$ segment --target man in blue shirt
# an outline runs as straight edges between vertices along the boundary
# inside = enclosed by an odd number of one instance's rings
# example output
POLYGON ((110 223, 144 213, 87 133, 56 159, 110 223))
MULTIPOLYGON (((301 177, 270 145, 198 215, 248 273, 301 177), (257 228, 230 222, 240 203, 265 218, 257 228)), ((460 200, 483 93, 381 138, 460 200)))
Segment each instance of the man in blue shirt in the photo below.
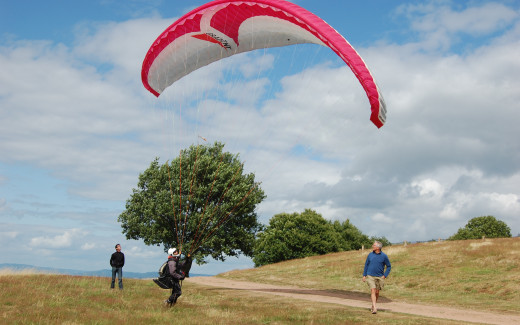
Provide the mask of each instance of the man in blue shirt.
POLYGON ((383 289, 384 285, 384 281, 388 276, 391 270, 391 265, 387 255, 381 251, 383 244, 376 240, 372 246, 373 251, 367 257, 363 273, 363 277, 362 281, 367 282, 371 290, 371 294, 372 306, 371 310, 373 314, 377 313, 376 303, 379 297, 379 291, 383 289), (386 271, 384 270, 386 265, 386 271))

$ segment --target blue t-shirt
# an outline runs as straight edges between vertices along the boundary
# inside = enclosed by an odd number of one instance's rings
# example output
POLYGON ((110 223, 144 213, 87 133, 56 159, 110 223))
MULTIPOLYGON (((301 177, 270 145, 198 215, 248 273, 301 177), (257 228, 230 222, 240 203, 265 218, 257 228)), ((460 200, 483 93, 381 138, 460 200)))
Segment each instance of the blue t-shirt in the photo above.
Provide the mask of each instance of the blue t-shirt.
POLYGON ((363 276, 367 276, 367 275, 379 277, 383 276, 388 277, 391 269, 391 265, 389 260, 386 254, 381 251, 379 254, 372 252, 367 256, 363 273, 363 276), (386 266, 386 272, 385 269, 385 264, 386 266))

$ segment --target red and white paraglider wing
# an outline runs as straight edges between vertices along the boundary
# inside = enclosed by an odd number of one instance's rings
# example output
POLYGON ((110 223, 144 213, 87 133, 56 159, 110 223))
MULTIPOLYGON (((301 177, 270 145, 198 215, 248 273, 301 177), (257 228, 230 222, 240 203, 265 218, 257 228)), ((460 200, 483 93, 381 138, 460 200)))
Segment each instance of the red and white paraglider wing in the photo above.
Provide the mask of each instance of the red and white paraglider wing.
POLYGON ((386 106, 374 79, 363 60, 346 39, 319 17, 292 3, 280 0, 260 0, 254 1, 232 0, 215 0, 189 12, 166 29, 156 40, 150 48, 143 63, 142 72, 142 80, 145 87, 156 96, 160 95, 168 86, 196 69, 232 55, 257 49, 283 46, 304 43, 313 43, 329 47, 351 68, 367 94, 371 107, 371 120, 378 128, 384 125, 386 117, 386 106))

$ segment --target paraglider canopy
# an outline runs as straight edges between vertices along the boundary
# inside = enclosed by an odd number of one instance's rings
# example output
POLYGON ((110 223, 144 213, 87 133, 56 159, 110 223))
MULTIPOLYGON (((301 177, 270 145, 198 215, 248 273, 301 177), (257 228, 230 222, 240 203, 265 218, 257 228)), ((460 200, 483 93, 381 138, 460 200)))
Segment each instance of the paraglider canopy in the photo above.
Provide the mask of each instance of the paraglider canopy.
POLYGON ((214 0, 187 13, 166 29, 155 41, 150 48, 144 60, 141 75, 144 86, 157 97, 171 84, 195 70, 218 60, 240 53, 259 49, 305 43, 313 43, 331 48, 351 69, 366 92, 371 108, 370 120, 379 128, 384 125, 386 118, 386 105, 373 77, 363 60, 346 39, 319 17, 292 3, 281 0, 258 0, 254 1, 232 0, 214 0))

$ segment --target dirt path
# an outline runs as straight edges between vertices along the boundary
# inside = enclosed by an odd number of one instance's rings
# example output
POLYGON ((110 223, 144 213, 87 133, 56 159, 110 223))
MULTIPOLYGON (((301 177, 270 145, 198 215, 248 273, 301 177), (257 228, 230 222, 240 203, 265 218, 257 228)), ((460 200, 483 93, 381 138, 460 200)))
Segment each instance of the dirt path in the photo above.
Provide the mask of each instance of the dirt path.
MULTIPOLYGON (((288 297, 298 299, 302 299, 319 302, 337 304, 368 309, 370 306, 370 301, 367 295, 360 294, 329 291, 321 290, 305 289, 294 287, 290 287, 231 280, 213 277, 193 277, 187 281, 202 285, 220 287, 235 290, 246 290, 288 297)), ((395 302, 383 299, 377 306, 380 311, 404 313, 429 317, 479 323, 492 324, 520 324, 520 315, 510 315, 459 309, 448 307, 417 305, 399 302, 395 302)))

